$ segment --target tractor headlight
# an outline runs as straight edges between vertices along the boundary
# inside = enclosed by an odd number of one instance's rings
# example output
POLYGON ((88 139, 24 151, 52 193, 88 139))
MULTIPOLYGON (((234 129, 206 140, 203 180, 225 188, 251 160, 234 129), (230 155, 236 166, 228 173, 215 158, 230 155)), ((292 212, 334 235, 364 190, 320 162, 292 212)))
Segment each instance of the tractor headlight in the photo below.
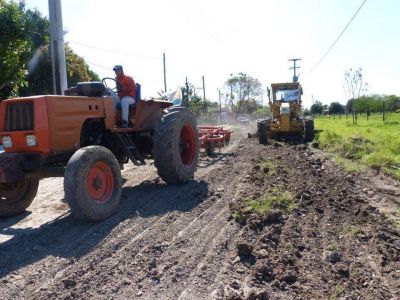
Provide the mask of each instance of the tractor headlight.
POLYGON ((2 144, 4 148, 12 148, 13 146, 12 141, 10 136, 3 136, 2 139, 2 144))
POLYGON ((35 135, 27 135, 26 138, 26 142, 27 146, 32 147, 38 146, 37 145, 37 143, 35 135))

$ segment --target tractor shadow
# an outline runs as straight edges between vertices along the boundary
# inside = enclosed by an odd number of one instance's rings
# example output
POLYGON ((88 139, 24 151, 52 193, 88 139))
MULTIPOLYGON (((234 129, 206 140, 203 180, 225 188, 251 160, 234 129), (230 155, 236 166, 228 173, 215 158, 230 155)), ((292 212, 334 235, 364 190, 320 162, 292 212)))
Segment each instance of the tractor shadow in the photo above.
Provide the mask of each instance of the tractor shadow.
POLYGON ((136 186, 123 188, 121 202, 118 210, 113 216, 99 223, 88 223, 76 219, 68 212, 51 221, 44 224, 38 228, 10 228, 26 215, 21 215, 1 223, 0 228, 1 233, 14 236, 9 240, 0 245, 0 279, 12 272, 37 262, 49 256, 74 260, 89 253, 109 235, 111 231, 125 221, 135 226, 136 220, 158 216, 162 216, 175 211, 186 212, 190 211, 207 198, 209 184, 204 181, 191 181, 182 185, 168 185, 164 183, 157 183, 162 180, 157 179, 152 181, 146 181, 136 186))

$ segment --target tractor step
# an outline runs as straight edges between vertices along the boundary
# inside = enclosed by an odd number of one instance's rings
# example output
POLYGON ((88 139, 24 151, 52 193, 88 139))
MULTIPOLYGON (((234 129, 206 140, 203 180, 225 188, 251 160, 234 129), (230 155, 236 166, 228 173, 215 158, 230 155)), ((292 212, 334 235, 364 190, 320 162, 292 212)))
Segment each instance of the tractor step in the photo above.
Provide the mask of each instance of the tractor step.
POLYGON ((138 150, 135 145, 133 141, 126 132, 114 132, 118 139, 126 156, 131 160, 133 164, 138 165, 145 165, 145 162, 143 157, 138 150))
POLYGON ((112 128, 111 131, 111 132, 116 133, 124 133, 133 132, 135 131, 133 127, 124 128, 114 127, 116 128, 112 128))

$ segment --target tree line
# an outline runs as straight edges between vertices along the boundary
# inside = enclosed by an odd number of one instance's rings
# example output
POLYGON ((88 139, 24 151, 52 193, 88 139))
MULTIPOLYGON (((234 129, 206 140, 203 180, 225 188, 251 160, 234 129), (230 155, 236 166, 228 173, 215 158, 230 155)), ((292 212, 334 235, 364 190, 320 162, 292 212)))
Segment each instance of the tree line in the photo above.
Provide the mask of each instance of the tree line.
POLYGON ((400 112, 400 97, 395 95, 365 95, 355 99, 349 99, 345 105, 343 105, 338 102, 333 102, 328 105, 327 104, 323 104, 319 101, 317 101, 310 107, 309 112, 314 115, 321 115, 325 113, 329 113, 331 115, 349 114, 354 111, 360 114, 361 113, 367 114, 389 112, 400 112))
MULTIPOLYGON (((26 9, 24 1, 19 2, 0 0, 0 71, 0 101, 12 97, 49 94, 53 93, 52 70, 50 46, 49 22, 47 18, 41 16, 40 12, 36 10, 26 9)), ((88 67, 83 58, 74 53, 67 44, 65 48, 67 67, 67 79, 70 86, 74 86, 77 82, 86 81, 99 80, 99 76, 88 67)))
POLYGON ((313 115, 318 115, 327 114, 332 115, 351 114, 353 119, 353 124, 357 124, 358 115, 363 113, 367 115, 367 120, 372 113, 382 113, 383 117, 383 121, 385 121, 388 112, 400 112, 400 97, 393 95, 361 95, 366 92, 368 88, 368 83, 364 82, 363 72, 361 68, 355 69, 350 68, 344 72, 344 81, 343 90, 349 100, 347 101, 346 105, 343 105, 338 102, 333 102, 328 105, 327 104, 323 105, 320 101, 315 102, 306 112, 313 115))

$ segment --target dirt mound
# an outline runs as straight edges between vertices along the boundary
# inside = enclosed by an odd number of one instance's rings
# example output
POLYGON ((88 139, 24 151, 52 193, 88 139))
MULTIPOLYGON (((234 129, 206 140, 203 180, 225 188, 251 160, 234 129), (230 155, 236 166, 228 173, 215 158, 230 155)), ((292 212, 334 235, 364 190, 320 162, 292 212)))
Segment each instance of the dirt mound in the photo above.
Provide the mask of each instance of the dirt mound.
MULTIPOLYGON (((360 184, 360 178, 354 174, 349 174, 331 165, 329 161, 315 155, 303 145, 278 147, 274 145, 265 147, 263 155, 253 160, 252 165, 253 170, 248 179, 251 194, 231 205, 232 217, 243 229, 239 246, 245 245, 253 250, 246 257, 238 251, 232 255, 237 257, 231 271, 232 276, 241 277, 235 279, 246 283, 246 289, 260 289, 271 298, 296 299, 311 298, 315 299, 330 298, 357 299, 361 298, 382 299, 393 299, 400 296, 399 272, 400 260, 398 245, 400 234, 385 221, 385 217, 368 203, 369 198, 360 184), (288 205, 279 208, 276 204, 265 205, 266 200, 277 200, 269 195, 271 190, 277 191, 281 196, 285 193, 291 196, 292 203, 288 212, 288 205)), ((237 288, 236 296, 240 298, 252 298, 243 291, 237 288)))

